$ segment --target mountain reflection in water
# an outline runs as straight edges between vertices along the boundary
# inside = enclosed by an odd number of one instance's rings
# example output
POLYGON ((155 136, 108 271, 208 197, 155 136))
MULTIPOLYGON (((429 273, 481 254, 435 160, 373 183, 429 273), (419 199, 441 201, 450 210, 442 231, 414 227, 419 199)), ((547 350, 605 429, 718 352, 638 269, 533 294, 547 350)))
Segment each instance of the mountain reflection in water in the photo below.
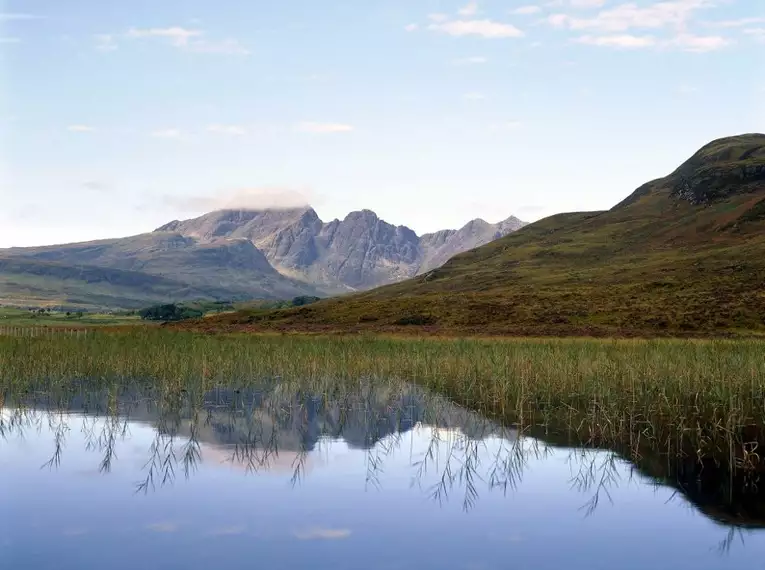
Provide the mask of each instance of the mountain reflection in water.
MULTIPOLYGON (((73 433, 84 442, 84 451, 98 454, 91 469, 105 475, 111 473, 120 462, 119 446, 128 443, 140 457, 140 479, 128 482, 134 494, 154 494, 182 479, 192 479, 202 465, 223 465, 246 474, 287 476, 294 489, 327 467, 341 474, 347 453, 364 453, 364 490, 384 491, 383 473, 405 473, 409 484, 426 498, 442 505, 454 500, 468 513, 482 500, 524 492, 524 479, 531 463, 556 460, 566 465, 569 487, 565 492, 578 494, 577 509, 584 518, 594 516, 604 501, 619 507, 612 493, 621 486, 634 483, 674 489, 671 498, 690 504, 695 511, 722 525, 718 547, 724 551, 765 525, 764 494, 756 474, 738 472, 719 460, 704 462, 695 457, 674 456, 655 446, 602 449, 577 447, 568 434, 545 428, 503 426, 408 384, 359 382, 317 387, 266 381, 245 388, 171 389, 132 382, 95 387, 80 383, 65 391, 39 391, 22 394, 5 393, 0 422, 0 457, 4 445, 43 435, 50 453, 42 467, 53 472, 60 468, 71 448, 67 445, 73 433), (135 441, 134 432, 141 427, 152 436, 135 441), (414 438, 424 439, 416 454, 412 452, 414 438)), ((299 536, 314 538, 341 530, 302 529, 299 536)))

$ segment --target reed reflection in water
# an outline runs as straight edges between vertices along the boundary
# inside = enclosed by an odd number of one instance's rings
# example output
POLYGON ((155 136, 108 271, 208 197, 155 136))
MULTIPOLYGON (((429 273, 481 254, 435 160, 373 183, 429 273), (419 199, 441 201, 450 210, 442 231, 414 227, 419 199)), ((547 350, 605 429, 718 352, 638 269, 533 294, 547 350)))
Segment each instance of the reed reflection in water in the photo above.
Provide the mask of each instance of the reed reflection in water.
MULTIPOLYGON (((79 524, 59 531, 70 538, 113 527, 121 511, 136 511, 138 505, 155 505, 156 520, 126 526, 121 541, 141 530, 164 536, 248 537, 279 542, 289 536, 302 542, 356 540, 364 530, 382 540, 396 531, 426 541, 428 525, 457 545, 479 545, 488 561, 498 563, 497 545, 514 545, 530 556, 550 540, 576 544, 573 559, 598 546, 615 527, 655 548, 689 546, 682 559, 715 568, 737 556, 747 560, 765 548, 759 530, 765 523, 761 490, 752 476, 742 478, 726 465, 698 465, 697 459, 669 456, 664 449, 639 446, 640 457, 630 450, 571 447, 571 434, 535 426, 503 426, 408 384, 363 382, 322 385, 266 381, 251 386, 175 389, 138 382, 104 385, 79 384, 66 391, 33 390, 23 394, 6 394, 0 422, 2 469, 11 471, 4 484, 32 502, 41 492, 18 486, 44 483, 51 502, 88 504, 99 499, 118 507, 112 520, 101 510, 100 524, 79 524), (77 475, 89 485, 66 486, 72 496, 56 498, 58 481, 77 475), (203 531, 206 516, 218 525, 203 531), (184 514, 193 503, 203 508, 184 514), (646 535, 646 523, 657 527, 646 535), (661 537, 661 527, 674 533, 661 537), (205 485, 191 485, 199 477, 205 485)), ((446 549, 425 563, 458 560, 446 549)), ((10 509, 20 510, 25 503, 11 500, 10 509)), ((409 552, 406 541, 398 540, 401 554, 409 552)), ((191 567, 205 558, 198 553, 191 567)))

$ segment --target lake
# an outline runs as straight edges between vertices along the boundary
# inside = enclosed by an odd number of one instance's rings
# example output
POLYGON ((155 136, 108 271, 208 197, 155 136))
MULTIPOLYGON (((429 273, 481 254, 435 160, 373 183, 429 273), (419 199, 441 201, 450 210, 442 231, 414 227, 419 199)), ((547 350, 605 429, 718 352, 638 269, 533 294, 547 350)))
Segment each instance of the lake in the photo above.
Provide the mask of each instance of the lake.
POLYGON ((245 387, 172 388, 143 381, 99 383, 76 382, 65 390, 29 389, 4 395, 0 425, 0 558, 7 568, 61 569, 286 568, 377 569, 418 568, 449 569, 587 569, 729 568, 761 564, 765 553, 765 500, 756 479, 735 475, 724 465, 703 465, 637 445, 639 456, 612 449, 581 448, 548 430, 505 427, 409 384, 354 381, 317 389, 276 379, 245 387))

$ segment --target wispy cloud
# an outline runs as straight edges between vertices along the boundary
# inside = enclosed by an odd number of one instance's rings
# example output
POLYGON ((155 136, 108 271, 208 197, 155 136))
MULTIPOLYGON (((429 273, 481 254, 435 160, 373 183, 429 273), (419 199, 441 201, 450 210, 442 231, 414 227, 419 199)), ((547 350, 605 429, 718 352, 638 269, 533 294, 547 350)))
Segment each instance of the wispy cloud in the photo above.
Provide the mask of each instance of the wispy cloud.
POLYGON ((489 126, 490 130, 497 131, 511 131, 519 129, 523 124, 519 121, 511 121, 513 120, 499 123, 495 123, 489 126))
MULTIPOLYGON (((590 18, 561 13, 550 14, 546 19, 547 23, 555 28, 589 33, 574 39, 575 42, 602 47, 623 48, 647 48, 676 49, 684 51, 700 53, 721 49, 733 43, 729 39, 718 35, 698 35, 689 31, 689 25, 695 13, 714 6, 713 0, 669 0, 646 5, 638 5, 634 3, 625 3, 609 9, 602 10, 590 18), (664 31, 663 37, 634 33, 639 30, 664 31)), ((720 22, 725 27, 735 27, 746 20, 720 22)))
POLYGON ((524 33, 513 25, 485 19, 483 20, 456 20, 430 24, 428 30, 444 33, 455 37, 470 36, 477 36, 490 39, 501 38, 514 38, 523 37, 524 33))
POLYGON ((180 27, 170 27, 166 28, 152 28, 144 29, 132 28, 126 33, 126 37, 131 38, 164 38, 169 40, 174 45, 178 47, 183 47, 188 45, 189 41, 193 38, 202 36, 203 32, 199 30, 191 30, 180 27))
POLYGON ((226 40, 214 41, 202 40, 192 42, 183 47, 188 51, 194 53, 200 53, 247 56, 252 53, 249 49, 243 46, 238 40, 232 39, 224 39, 226 40))
POLYGON ((0 21, 11 21, 32 20, 41 19, 41 17, 33 14, 27 13, 6 13, 0 12, 0 21))
POLYGON ((180 196, 168 195, 160 199, 164 204, 176 211, 191 212, 205 212, 226 209, 281 209, 307 207, 310 203, 316 203, 318 197, 308 189, 277 187, 263 187, 221 191, 208 196, 180 196))
POLYGON ((676 87, 675 91, 680 94, 685 95, 691 95, 699 92, 699 89, 695 86, 683 84, 676 87))
POLYGON ((296 126, 296 130, 307 133, 321 134, 344 133, 351 132, 355 128, 351 125, 339 123, 302 122, 296 126))
POLYGON ((351 531, 347 529, 313 528, 297 531, 293 533, 295 537, 301 540, 331 540, 346 539, 351 535, 351 531))
POLYGON ((223 527, 211 530, 208 534, 211 536, 235 536, 243 534, 246 532, 246 526, 242 525, 236 526, 223 527))
POLYGON ((547 19, 548 23, 555 27, 576 30, 591 30, 604 33, 625 32, 632 29, 659 29, 672 26, 682 30, 693 12, 712 6, 708 0, 675 0, 652 4, 644 7, 640 7, 633 3, 623 4, 614 8, 601 11, 591 18, 576 17, 560 13, 550 15, 547 19))
POLYGON ((0 37, 0 44, 16 44, 21 43, 21 39, 20 38, 12 37, 0 37))
POLYGON ((453 64, 458 65, 472 65, 483 64, 487 62, 487 58, 480 56, 474 56, 468 57, 460 58, 453 60, 453 64))
POLYGON ((430 21, 438 23, 447 21, 450 17, 446 14, 442 13, 430 13, 432 14, 428 14, 428 18, 430 21))
POLYGON ((97 49, 104 51, 112 51, 117 48, 117 39, 135 40, 146 39, 156 39, 163 40, 178 49, 193 53, 219 54, 230 55, 248 55, 252 52, 237 40, 230 38, 219 40, 209 38, 204 30, 187 28, 179 26, 173 26, 162 28, 131 28, 123 34, 99 34, 95 36, 97 49))
POLYGON ((477 100, 482 100, 486 98, 487 97, 483 94, 479 92, 468 92, 463 95, 464 99, 476 101, 477 100))
POLYGON ((83 528, 67 528, 62 531, 62 535, 67 537, 71 537, 82 536, 88 534, 88 530, 83 528))
POLYGON ((110 34, 96 34, 94 38, 96 42, 96 49, 99 51, 108 52, 113 51, 118 49, 118 47, 114 36, 110 34))
MULTIPOLYGON (((95 180, 90 180, 82 183, 82 187, 88 190, 98 192, 102 192, 108 190, 111 186, 107 183, 95 180)), ((96 472, 97 475, 100 472, 96 472)))
POLYGON ((587 35, 576 38, 575 42, 583 44, 604 47, 612 47, 629 49, 644 48, 656 46, 656 39, 651 36, 638 36, 626 34, 620 35, 611 35, 597 36, 587 35))
POLYGON ((96 128, 88 125, 80 124, 75 124, 67 126, 67 130, 71 132, 82 133, 91 133, 96 131, 96 128))
POLYGON ((510 11, 511 14, 518 15, 532 15, 540 13, 543 9, 539 6, 535 5, 525 5, 527 6, 522 6, 510 11))
POLYGON ((183 133, 179 129, 171 128, 163 129, 156 130, 150 133, 151 137, 155 138, 166 139, 172 139, 179 140, 183 138, 183 133))
POLYGON ((478 12, 478 4, 476 0, 470 0, 467 4, 458 10, 458 15, 468 17, 476 15, 478 12))
POLYGON ((714 22, 707 22, 706 25, 711 27, 728 28, 735 28, 748 26, 763 23, 765 23, 765 17, 750 17, 746 18, 742 18, 733 20, 726 20, 714 22))
POLYGON ((569 5, 573 8, 587 9, 603 7, 606 3, 606 0, 569 0, 569 5))
POLYGON ((412 32, 417 31, 419 27, 417 23, 413 23, 406 25, 403 29, 408 32, 412 32))
POLYGON ((169 533, 174 532, 178 530, 178 524, 171 522, 159 522, 157 523, 153 523, 146 525, 146 529, 156 532, 163 533, 169 533))
POLYGON ((699 36, 688 33, 680 34, 666 44, 690 52, 702 53, 719 50, 730 45, 732 41, 720 36, 699 36))
POLYGON ((575 42, 592 46, 631 49, 650 48, 673 48, 688 52, 701 53, 713 51, 727 47, 731 42, 725 38, 718 36, 698 36, 691 34, 680 34, 669 40, 660 40, 652 36, 641 36, 626 34, 604 35, 600 36, 586 35, 574 39, 575 42))
POLYGON ((214 124, 208 126, 207 129, 208 132, 227 135, 232 136, 242 136, 247 134, 247 131, 245 127, 238 125, 228 125, 214 124))
POLYGON ((765 27, 761 28, 749 28, 742 31, 747 36, 752 38, 760 42, 765 42, 765 27))

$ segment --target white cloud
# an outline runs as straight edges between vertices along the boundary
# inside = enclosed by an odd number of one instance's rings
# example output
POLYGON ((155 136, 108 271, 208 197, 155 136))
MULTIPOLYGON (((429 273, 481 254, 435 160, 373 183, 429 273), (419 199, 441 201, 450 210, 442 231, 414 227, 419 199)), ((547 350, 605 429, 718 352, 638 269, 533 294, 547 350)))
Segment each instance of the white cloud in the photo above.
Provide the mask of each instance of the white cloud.
POLYGON ((650 36, 637 36, 626 34, 621 35, 615 35, 597 36, 587 35, 579 37, 574 40, 578 43, 589 45, 604 47, 613 47, 631 49, 652 47, 656 45, 656 39, 650 36))
POLYGON ((475 56, 471 57, 459 58, 452 61, 456 65, 473 65, 486 63, 488 61, 487 58, 480 56, 475 56))
POLYGON ((534 5, 525 5, 527 6, 522 6, 509 12, 515 15, 531 15, 536 14, 542 11, 541 7, 534 5))
POLYGON ((82 183, 82 187, 88 190, 99 192, 107 191, 111 187, 108 183, 95 180, 90 180, 82 183))
POLYGON ((409 32, 413 32, 415 31, 419 28, 418 24, 414 23, 410 23, 412 24, 409 24, 404 27, 405 31, 409 32))
POLYGON ((98 34, 94 36, 96 43, 96 49, 100 51, 107 52, 116 50, 118 47, 115 40, 114 36, 110 34, 98 34))
POLYGON ((130 38, 152 38, 152 37, 169 39, 174 46, 181 47, 188 45, 190 39, 202 36, 203 32, 196 30, 191 30, 180 27, 169 27, 167 28, 160 28, 140 29, 132 28, 127 31, 126 36, 130 38))
POLYGON ((486 98, 485 95, 479 92, 468 92, 463 95, 463 99, 464 98, 468 100, 482 100, 486 98))
POLYGON ((458 10, 458 15, 468 17, 476 15, 478 12, 478 5, 477 0, 470 0, 466 5, 458 10))
POLYGON ((354 130, 354 127, 348 124, 334 123, 302 122, 296 126, 298 131, 302 132, 318 134, 326 134, 350 132, 354 130))
POLYGON ((295 537, 301 540, 334 540, 347 538, 351 535, 351 531, 347 529, 314 528, 313 528, 310 529, 297 531, 293 533, 295 537))
POLYGON ((743 30, 744 34, 755 39, 756 41, 765 42, 765 27, 761 28, 750 28, 743 30))
POLYGON ((32 14, 26 13, 0 13, 0 21, 12 21, 31 20, 40 19, 40 17, 32 14))
POLYGON ((652 36, 639 36, 628 34, 615 34, 613 35, 587 35, 576 38, 574 41, 578 43, 595 46, 628 49, 655 48, 674 48, 689 52, 702 53, 720 49, 729 45, 730 41, 719 36, 697 36, 690 34, 680 34, 669 40, 660 40, 652 36))
POLYGON ((490 20, 455 20, 438 23, 428 25, 429 30, 435 31, 458 37, 473 35, 491 39, 500 38, 514 38, 523 37, 524 33, 513 25, 498 22, 490 20))
POLYGON ((446 14, 442 13, 430 13, 432 14, 428 14, 428 19, 434 22, 443 22, 447 21, 450 17, 446 14))
POLYGON ((225 39, 227 40, 215 41, 202 40, 200 41, 194 41, 184 46, 187 51, 195 53, 224 54, 225 55, 250 55, 251 51, 245 47, 238 41, 234 39, 225 39))
POLYGON ((240 535, 245 533, 247 529, 243 524, 238 526, 234 526, 222 527, 211 530, 208 534, 212 536, 233 536, 240 535))
POLYGON ((752 17, 748 18, 742 18, 734 20, 730 20, 714 22, 708 22, 707 25, 712 27, 731 28, 742 27, 749 26, 755 24, 765 23, 765 17, 752 17))
POLYGON ((685 33, 679 35, 667 43, 671 46, 677 47, 685 51, 700 53, 704 53, 721 49, 730 45, 730 41, 720 36, 698 36, 691 34, 685 33))
POLYGON ((586 9, 591 8, 600 8, 606 4, 606 0, 570 0, 569 4, 571 7, 576 8, 586 9))
POLYGON ((178 524, 171 522, 159 522, 146 525, 146 529, 156 532, 164 533, 175 532, 178 528, 178 524))
POLYGON ((153 131, 150 135, 154 138, 170 139, 174 139, 178 140, 182 138, 183 134, 180 130, 173 128, 166 129, 162 129, 153 131))
POLYGON ((673 26, 679 30, 683 30, 691 15, 696 11, 712 6, 710 0, 674 0, 655 3, 649 6, 641 7, 633 3, 626 3, 611 9, 601 11, 595 16, 591 18, 579 18, 559 13, 551 15, 547 19, 548 23, 555 27, 566 28, 573 30, 592 30, 605 33, 625 32, 631 29, 658 29, 673 26))
POLYGON ((161 199, 162 203, 175 211, 190 212, 206 212, 224 209, 281 209, 305 207, 317 201, 318 197, 308 189, 302 189, 278 187, 264 187, 260 188, 249 188, 221 191, 214 195, 208 196, 178 196, 166 195, 161 199))
POLYGON ((233 136, 242 136, 248 133, 245 127, 238 125, 228 125, 214 124, 207 127, 208 132, 233 136))
POLYGON ((519 121, 507 121, 502 123, 497 123, 490 125, 490 129, 496 131, 503 131, 510 130, 510 131, 519 129, 523 124, 519 121))
MULTIPOLYGON (((124 37, 132 39, 158 38, 168 40, 172 46, 193 53, 199 53, 233 55, 248 55, 252 52, 235 39, 212 40, 207 38, 205 31, 174 26, 165 28, 148 28, 144 29, 132 28, 125 33, 124 37)), ((107 34, 101 34, 101 45, 106 45, 108 51, 114 43, 114 38, 107 34)))
POLYGON ((67 130, 71 132, 86 133, 95 132, 97 128, 82 124, 74 124, 67 126, 67 130))

